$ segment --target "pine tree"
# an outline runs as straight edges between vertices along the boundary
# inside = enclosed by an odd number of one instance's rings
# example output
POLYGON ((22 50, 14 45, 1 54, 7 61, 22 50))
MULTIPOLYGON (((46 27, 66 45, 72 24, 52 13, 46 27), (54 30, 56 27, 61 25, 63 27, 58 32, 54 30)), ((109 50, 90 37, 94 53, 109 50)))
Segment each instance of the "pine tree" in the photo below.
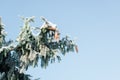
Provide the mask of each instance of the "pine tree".
POLYGON ((38 64, 39 59, 41 62, 41 66, 42 68, 46 68, 49 64, 55 62, 56 60, 60 61, 61 59, 60 54, 62 54, 64 55, 69 52, 74 52, 75 49, 77 53, 78 51, 77 46, 68 36, 61 38, 60 39, 60 34, 58 29, 56 25, 48 21, 44 18, 42 16, 42 19, 44 22, 42 26, 40 27, 33 27, 29 24, 32 22, 34 22, 34 17, 26 18, 22 17, 24 18, 22 18, 24 22, 23 27, 22 27, 20 32, 16 40, 14 41, 6 41, 5 39, 6 35, 5 32, 4 27, 1 22, 1 17, 0 20, 0 80, 30 80, 30 75, 24 73, 28 68, 30 66, 36 67, 38 64), (34 31, 38 31, 36 35, 34 32, 34 31))

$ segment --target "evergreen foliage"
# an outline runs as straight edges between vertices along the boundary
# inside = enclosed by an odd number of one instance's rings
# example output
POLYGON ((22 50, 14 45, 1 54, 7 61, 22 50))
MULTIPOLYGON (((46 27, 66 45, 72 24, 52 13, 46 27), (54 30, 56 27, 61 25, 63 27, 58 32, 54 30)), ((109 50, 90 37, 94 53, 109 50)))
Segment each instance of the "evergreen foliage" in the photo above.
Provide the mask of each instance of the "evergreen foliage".
POLYGON ((75 49, 77 53, 78 51, 77 46, 68 36, 61 38, 60 39, 60 34, 58 29, 56 25, 48 21, 44 18, 42 16, 42 21, 43 19, 44 23, 40 28, 38 27, 33 27, 29 24, 32 22, 34 22, 34 17, 29 17, 31 18, 22 18, 24 22, 24 24, 16 40, 16 42, 14 41, 7 41, 5 40, 6 34, 4 30, 4 27, 1 22, 1 17, 0 20, 0 80, 30 80, 30 75, 24 74, 24 70, 25 72, 28 68, 30 66, 36 67, 38 64, 39 59, 41 62, 41 66, 42 68, 46 68, 47 67, 49 63, 53 63, 56 60, 60 61, 61 59, 60 54, 62 54, 64 55, 69 52, 74 52, 75 49), (38 31, 39 32, 35 35, 36 34, 32 32, 34 31, 38 31))

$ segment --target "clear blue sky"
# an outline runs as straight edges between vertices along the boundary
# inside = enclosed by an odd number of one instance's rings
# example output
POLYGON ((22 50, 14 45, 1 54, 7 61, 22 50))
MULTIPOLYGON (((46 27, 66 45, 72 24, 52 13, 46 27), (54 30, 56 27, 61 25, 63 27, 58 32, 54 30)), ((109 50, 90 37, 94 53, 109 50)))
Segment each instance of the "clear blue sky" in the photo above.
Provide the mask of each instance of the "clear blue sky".
POLYGON ((15 39, 18 34, 20 30, 20 26, 22 26, 22 21, 19 17, 19 16, 23 16, 27 17, 32 16, 36 16, 36 22, 32 25, 39 26, 42 24, 42 23, 39 17, 42 16, 46 17, 46 18, 52 22, 57 24, 59 29, 60 29, 62 35, 66 35, 67 34, 71 35, 71 38, 78 37, 77 41, 76 41, 79 47, 79 53, 69 53, 65 56, 62 57, 62 59, 61 63, 50 64, 47 68, 48 69, 41 69, 39 65, 39 67, 34 69, 32 67, 28 72, 35 78, 41 77, 41 80, 120 80, 120 0, 1 0, 0 3, 0 16, 2 16, 3 21, 6 26, 5 27, 8 33, 9 33, 7 38, 14 39, 15 39))

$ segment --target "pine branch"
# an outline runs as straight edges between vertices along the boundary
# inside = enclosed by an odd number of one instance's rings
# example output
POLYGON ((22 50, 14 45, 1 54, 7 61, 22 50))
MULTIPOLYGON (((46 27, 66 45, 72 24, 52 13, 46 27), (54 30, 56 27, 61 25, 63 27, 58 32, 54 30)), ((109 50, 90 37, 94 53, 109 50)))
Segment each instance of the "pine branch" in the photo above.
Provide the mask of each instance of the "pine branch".
POLYGON ((45 22, 40 28, 37 27, 36 29, 40 30, 39 31, 37 36, 34 36, 33 31, 33 27, 29 24, 34 21, 34 18, 32 17, 28 18, 23 18, 24 22, 24 24, 17 38, 17 44, 15 45, 8 44, 9 42, 4 43, 5 39, 5 37, 2 33, 3 28, 0 24, 0 32, 2 36, 0 38, 1 38, 0 45, 1 45, 0 52, 0 73, 5 72, 5 77, 6 75, 8 79, 13 80, 30 80, 29 77, 24 74, 24 70, 25 72, 28 68, 30 66, 36 67, 38 65, 38 61, 41 60, 41 66, 42 68, 46 68, 50 63, 54 63, 56 60, 57 59, 60 63, 61 59, 60 54, 67 55, 65 54, 69 52, 73 52, 76 50, 77 53, 78 51, 78 49, 76 44, 71 39, 66 36, 67 37, 60 38, 60 34, 58 29, 57 26, 49 21, 46 20, 48 19, 42 18, 45 22), (4 46, 2 45, 5 44, 4 46), (3 66, 4 64, 4 68, 3 66))

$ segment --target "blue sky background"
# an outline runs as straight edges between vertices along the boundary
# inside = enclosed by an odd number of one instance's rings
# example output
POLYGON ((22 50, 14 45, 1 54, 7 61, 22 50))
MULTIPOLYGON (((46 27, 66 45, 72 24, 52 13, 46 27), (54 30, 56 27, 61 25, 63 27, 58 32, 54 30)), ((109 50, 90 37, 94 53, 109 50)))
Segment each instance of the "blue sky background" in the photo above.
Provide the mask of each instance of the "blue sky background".
POLYGON ((36 16, 35 20, 36 22, 31 25, 36 26, 40 26, 42 25, 42 21, 40 20, 40 16, 44 16, 45 17, 50 21, 57 24, 58 28, 59 28, 62 35, 64 36, 67 34, 71 35, 72 40, 76 37, 78 38, 76 42, 78 45, 79 49, 79 53, 69 53, 65 56, 62 56, 62 60, 61 63, 57 63, 51 64, 46 68, 48 69, 41 69, 39 65, 39 67, 34 69, 30 68, 28 72, 32 75, 34 79, 39 77, 43 80, 120 80, 120 0, 0 0, 0 16, 2 16, 2 20, 5 25, 6 30, 8 33, 7 39, 13 39, 15 40, 20 30, 20 26, 23 24, 21 18, 20 20, 20 16, 30 17, 31 16, 36 16))

